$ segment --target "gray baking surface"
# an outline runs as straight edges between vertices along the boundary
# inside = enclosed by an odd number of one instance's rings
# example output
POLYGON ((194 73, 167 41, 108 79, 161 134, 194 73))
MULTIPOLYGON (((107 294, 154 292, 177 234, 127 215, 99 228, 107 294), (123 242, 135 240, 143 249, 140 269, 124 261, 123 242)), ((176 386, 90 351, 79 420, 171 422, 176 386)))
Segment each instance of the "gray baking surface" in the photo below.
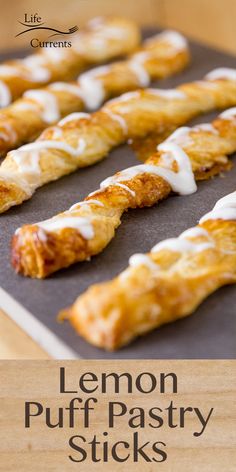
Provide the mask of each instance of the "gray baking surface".
MULTIPOLYGON (((101 180, 119 170, 138 162, 128 146, 122 146, 111 152, 108 157, 96 165, 79 171, 56 182, 49 184, 37 191, 33 198, 21 206, 13 209, 0 217, 1 238, 0 247, 1 268, 0 285, 4 289, 61 339, 81 357, 97 359, 120 358, 171 358, 175 359, 188 358, 236 358, 236 290, 234 286, 223 288, 208 298, 192 316, 163 327, 144 336, 116 353, 107 353, 91 346, 77 335, 68 323, 58 324, 56 320, 57 311, 69 305, 91 284, 106 280, 114 276, 126 267, 129 256, 136 252, 145 252, 162 239, 176 236, 184 230, 196 224, 201 215, 209 211, 218 199, 236 189, 236 168, 225 174, 224 178, 217 177, 210 181, 199 183, 197 193, 188 197, 173 196, 159 205, 149 209, 133 210, 125 214, 113 240, 104 251, 89 262, 81 263, 62 271, 43 281, 31 280, 14 274, 10 264, 9 249, 11 237, 17 227, 45 219, 67 208, 77 201, 81 200, 90 192, 98 187, 101 180)), ((200 79, 212 68, 223 66, 236 67, 236 61, 233 57, 191 42, 191 48, 193 59, 191 67, 178 76, 158 82, 155 86, 164 88, 173 87, 183 82, 200 79)), ((217 113, 200 117, 191 123, 200 123, 210 121, 217 113)))

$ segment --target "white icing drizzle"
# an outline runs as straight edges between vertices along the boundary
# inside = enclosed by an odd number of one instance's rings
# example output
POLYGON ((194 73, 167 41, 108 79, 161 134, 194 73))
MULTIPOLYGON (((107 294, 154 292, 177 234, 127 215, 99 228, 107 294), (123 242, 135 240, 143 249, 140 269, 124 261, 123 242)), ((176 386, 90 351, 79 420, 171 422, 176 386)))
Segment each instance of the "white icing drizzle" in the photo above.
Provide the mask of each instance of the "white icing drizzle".
MULTIPOLYGON (((177 145, 184 146, 188 146, 194 143, 190 136, 190 132, 198 132, 202 130, 203 131, 209 132, 213 134, 218 135, 218 130, 212 126, 213 125, 208 123, 204 123, 195 126, 191 128, 189 127, 181 127, 175 130, 164 142, 165 143, 176 143, 177 145)), ((156 149, 160 149, 158 145, 156 149)))
POLYGON ((85 239, 89 240, 93 238, 95 233, 91 222, 89 217, 78 216, 78 206, 89 206, 90 204, 94 204, 101 207, 104 207, 104 205, 101 201, 94 199, 89 199, 91 200, 79 202, 71 206, 71 208, 63 213, 45 221, 35 224, 45 230, 49 232, 59 231, 59 230, 67 228, 71 228, 79 230, 81 234, 85 239))
POLYGON ((117 38, 115 39, 120 39, 124 38, 125 32, 125 30, 120 28, 120 27, 112 25, 110 25, 106 27, 107 28, 102 27, 101 32, 101 36, 108 39, 112 39, 117 38))
POLYGON ((150 51, 139 51, 141 52, 134 53, 131 58, 130 60, 133 61, 133 60, 139 62, 143 63, 144 62, 149 59, 150 59, 151 55, 150 51))
POLYGON ((107 39, 96 32, 97 33, 92 36, 86 36, 88 35, 82 33, 77 36, 78 37, 73 39, 73 50, 74 50, 78 53, 83 55, 87 55, 88 51, 90 52, 91 49, 96 51, 107 47, 107 39))
POLYGON ((129 67, 136 76, 138 79, 139 85, 143 87, 147 87, 149 85, 150 81, 150 77, 145 67, 144 63, 150 55, 150 53, 148 52, 141 52, 134 54, 132 58, 128 63, 129 67))
POLYGON ((215 206, 214 208, 216 209, 223 208, 228 208, 229 206, 232 207, 236 207, 236 192, 232 192, 219 200, 218 201, 215 206))
POLYGON ((46 140, 38 141, 22 146, 16 150, 10 152, 9 154, 16 163, 19 169, 22 174, 33 174, 40 175, 41 171, 39 166, 40 152, 42 150, 50 149, 56 150, 60 150, 64 151, 72 156, 72 157, 76 158, 81 155, 85 148, 86 144, 84 140, 80 138, 77 149, 64 142, 57 141, 51 140, 46 140))
POLYGON ((66 59, 68 55, 68 49, 64 48, 48 47, 50 48, 43 48, 42 54, 51 62, 56 63, 61 61, 65 58, 66 59))
POLYGON ((88 218, 81 217, 77 216, 67 216, 70 212, 66 212, 62 215, 64 216, 60 215, 36 224, 38 226, 48 232, 56 232, 66 228, 71 228, 79 230, 83 238, 89 240, 94 237, 94 230, 92 225, 88 218))
POLYGON ((236 69, 230 68, 225 68, 221 67, 223 68, 217 68, 208 73, 205 77, 206 80, 213 80, 224 79, 232 81, 236 81, 236 69))
MULTIPOLYGON (((45 230, 48 232, 56 232, 66 228, 70 228, 78 230, 81 234, 83 238, 89 240, 93 238, 95 233, 91 222, 89 217, 78 216, 78 206, 87 206, 93 204, 103 207, 104 205, 103 203, 97 200, 91 200, 79 202, 75 204, 67 211, 52 218, 35 224, 37 226, 41 229, 45 230)), ((42 233, 42 240, 46 240, 46 237, 44 233, 42 233)), ((17 235, 19 233, 20 229, 19 228, 16 232, 17 235)))
MULTIPOLYGON (((110 104, 112 103, 117 104, 117 103, 129 101, 131 99, 135 99, 140 98, 140 92, 138 91, 132 91, 123 94, 117 98, 114 98, 106 102, 106 104, 110 104)), ((153 89, 148 89, 149 91, 153 89)))
MULTIPOLYGON (((117 182, 118 183, 116 183, 112 185, 118 186, 124 189, 130 193, 134 198, 136 194, 135 191, 131 190, 128 186, 117 182)), ((105 182, 101 183, 101 189, 106 188, 108 186, 110 186, 103 183, 105 182)))
POLYGON ((208 220, 214 220, 218 219, 229 220, 236 220, 236 192, 234 192, 222 198, 217 202, 212 211, 203 216, 200 220, 200 224, 208 220))
POLYGON ((66 117, 59 121, 58 125, 61 126, 63 126, 65 124, 75 120, 85 119, 89 119, 90 117, 91 116, 87 113, 80 112, 76 112, 68 115, 66 117))
POLYGON ((75 84, 73 84, 62 82, 56 82, 52 84, 48 87, 52 90, 65 92, 68 93, 69 93, 82 99, 83 100, 82 92, 79 86, 75 84))
POLYGON ((203 123, 198 125, 197 125, 192 128, 193 133, 194 132, 198 132, 200 130, 209 132, 213 134, 218 135, 218 131, 212 124, 208 123, 203 123))
POLYGON ((104 17, 100 16, 92 18, 88 21, 88 25, 91 29, 95 29, 101 27, 103 24, 104 26, 104 17))
MULTIPOLYGON (((51 127, 46 129, 45 132, 46 134, 49 129, 52 131, 52 137, 55 139, 59 139, 57 138, 61 139, 63 137, 63 133, 62 129, 58 126, 53 126, 51 127)), ((42 133, 41 136, 42 138, 42 133)))
POLYGON ((12 99, 11 93, 9 87, 3 82, 5 81, 0 80, 0 107, 5 107, 9 105, 12 99))
POLYGON ((5 77, 19 77, 26 80, 33 82, 47 82, 50 78, 50 71, 42 66, 42 61, 37 58, 32 56, 33 57, 23 59, 19 66, 11 64, 1 65, 0 68, 0 76, 5 77), (23 68, 19 67, 23 65, 23 68))
POLYGON ((90 39, 97 39, 97 37, 101 37, 101 39, 108 39, 113 38, 111 39, 117 38, 119 39, 124 37, 126 30, 122 27, 117 26, 111 23, 106 23, 104 18, 102 17, 98 17, 89 21, 88 26, 94 31, 95 35, 95 37, 90 39))
MULTIPOLYGON (((162 151, 167 154, 167 160, 169 152, 178 164, 179 169, 177 173, 170 169, 154 165, 146 164, 131 167, 122 171, 118 174, 107 178, 101 184, 101 188, 116 184, 123 181, 129 180, 140 174, 148 173, 160 176, 168 182, 173 190, 181 195, 187 195, 195 192, 197 189, 192 170, 191 163, 186 153, 176 144, 165 142, 158 146, 158 150, 162 151)), ((165 153, 162 157, 165 158, 165 153)))
POLYGON ((29 56, 22 60, 23 65, 26 66, 29 72, 29 80, 39 82, 46 82, 50 79, 51 75, 51 74, 50 70, 46 67, 45 60, 42 54, 40 55, 37 54, 29 56))
POLYGON ((116 113, 112 112, 109 108, 104 108, 101 110, 112 118, 112 120, 117 121, 122 129, 125 135, 127 135, 128 131, 128 128, 127 123, 124 118, 116 113))
MULTIPOLYGON (((161 242, 156 245, 151 249, 151 253, 156 253, 163 250, 169 250, 174 252, 178 252, 182 254, 191 252, 194 253, 198 253, 210 248, 214 248, 215 246, 214 242, 210 238, 208 232, 202 228, 196 227, 188 229, 184 232, 177 238, 167 239, 161 242), (203 237, 207 238, 207 242, 197 242, 191 241, 187 238, 192 238, 203 237)), ((136 267, 141 265, 145 265, 147 267, 151 270, 156 271, 161 270, 159 265, 153 261, 149 254, 134 254, 129 260, 129 267, 136 267)), ((129 275, 126 270, 123 274, 129 275)))
POLYGON ((159 266, 147 255, 138 253, 133 255, 129 258, 129 263, 130 267, 136 267, 141 265, 145 265, 146 266, 152 270, 158 270, 159 268, 159 266))
POLYGON ((39 150, 52 148, 53 149, 65 151, 67 153, 76 158, 77 157, 84 151, 86 145, 85 141, 81 138, 80 137, 77 148, 72 147, 72 146, 67 143, 58 141, 47 140, 37 141, 36 142, 27 144, 23 146, 17 150, 12 152, 17 152, 21 150, 25 150, 29 151, 34 150, 39 150))
POLYGON ((84 102, 87 109, 89 110, 93 110, 101 106, 105 98, 105 91, 104 86, 101 80, 97 76, 100 74, 107 74, 110 70, 110 66, 102 66, 91 70, 79 76, 78 83, 80 87, 81 91, 81 96, 84 102))
POLYGON ((78 208, 78 206, 85 206, 93 204, 98 206, 103 207, 105 206, 104 203, 98 200, 94 199, 89 199, 91 200, 81 201, 83 202, 78 202, 70 207, 69 211, 77 210, 78 208))
POLYGON ((170 251, 183 253, 188 252, 201 252, 207 249, 214 247, 214 243, 209 241, 200 243, 191 241, 181 235, 177 238, 173 238, 167 239, 166 240, 159 243, 152 248, 151 253, 155 253, 160 251, 163 250, 170 250, 170 251))
MULTIPOLYGON (((214 242, 210 238, 208 232, 202 228, 196 227, 188 229, 184 232, 177 238, 172 238, 162 241, 156 245, 151 249, 151 253, 156 253, 163 250, 167 250, 175 252, 178 252, 182 254, 191 252, 192 253, 198 253, 210 248, 214 248, 215 246, 214 242), (191 241, 187 238, 193 238, 202 237, 202 236, 207 238, 207 242, 201 242, 191 241)), ((150 255, 146 254, 134 254, 129 260, 130 267, 135 267, 141 265, 146 265, 150 269, 156 271, 160 270, 160 266, 151 259, 150 255)))
MULTIPOLYGON (((168 142, 170 143, 163 143, 158 146, 158 150, 165 153, 169 154, 169 152, 178 164, 178 172, 173 172, 172 170, 160 168, 157 167, 157 174, 164 178, 169 183, 173 190, 181 195, 186 195, 196 192, 197 188, 195 181, 190 160, 186 153, 177 145, 174 143, 168 142)), ((164 154, 163 158, 165 158, 165 154, 164 154)))
POLYGON ((234 208, 224 208, 217 210, 217 209, 210 212, 203 217, 201 218, 200 223, 202 223, 208 220, 214 220, 218 219, 229 220, 235 220, 236 218, 236 209, 234 208))
POLYGON ((177 129, 164 141, 167 142, 172 142, 177 144, 181 146, 184 145, 188 145, 192 144, 193 141, 192 140, 189 136, 189 131, 190 133, 191 129, 190 127, 181 127, 177 129))
POLYGON ((42 107, 42 119, 47 123, 52 123, 58 121, 60 118, 60 114, 56 97, 52 94, 49 92, 41 90, 29 90, 24 93, 23 97, 25 97, 31 99, 37 103, 42 107))
POLYGON ((6 77, 8 77, 21 76, 23 71, 15 65, 5 64, 7 65, 0 65, 0 75, 5 78, 6 77))
POLYGON ((219 116, 221 119, 231 120, 235 120, 236 118, 236 107, 234 107, 229 109, 228 109, 221 113, 219 116))
POLYGON ((14 106, 14 109, 22 111, 29 110, 35 111, 38 107, 38 105, 39 104, 35 103, 26 102, 22 100, 18 100, 11 106, 14 106))
POLYGON ((182 99, 186 98, 186 94, 182 91, 174 89, 160 89, 156 88, 158 89, 148 89, 148 92, 152 94, 156 95, 169 100, 176 99, 182 99))
POLYGON ((150 78, 149 75, 142 64, 136 61, 130 61, 129 66, 129 67, 136 76, 138 80, 139 85, 143 87, 147 87, 150 82, 150 78))
POLYGON ((100 187, 99 189, 92 192, 88 195, 89 197, 97 194, 102 192, 103 190, 111 185, 116 186, 118 186, 122 188, 128 192, 133 196, 131 197, 135 197, 136 193, 126 185, 119 182, 113 181, 113 177, 110 177, 101 182, 100 187), (112 183, 110 183, 110 182, 112 178, 112 183))
POLYGON ((182 238, 195 238, 201 236, 203 236, 207 238, 208 239, 210 239, 210 236, 207 230, 204 229, 196 226, 197 227, 193 227, 186 230, 179 236, 182 238))
POLYGON ((26 151, 21 153, 16 152, 12 151, 14 152, 11 152, 11 156, 15 163, 17 164, 19 173, 25 175, 30 175, 35 177, 37 176, 39 177, 41 173, 41 169, 39 163, 39 161, 40 157, 38 153, 34 151, 30 154, 26 151))
MULTIPOLYGON (((90 20, 88 24, 93 33, 93 36, 85 34, 81 34, 77 35, 78 39, 76 46, 80 52, 88 46, 96 48, 103 47, 107 44, 107 40, 116 38, 121 39, 126 36, 126 28, 117 26, 111 23, 107 23, 104 18, 98 17, 90 20)), ((74 40, 73 43, 74 46, 74 40)))
POLYGON ((202 80, 196 80, 198 81, 194 81, 194 85, 195 84, 201 87, 208 89, 213 90, 218 88, 218 85, 216 83, 202 80))
MULTIPOLYGON (((180 51, 184 50, 189 47, 186 38, 178 32, 173 30, 166 30, 159 34, 154 37, 168 42, 175 48, 176 51, 180 51)), ((147 44, 153 42, 154 38, 149 38, 144 42, 147 44)))
POLYGON ((2 122, 1 117, 0 120, 0 138, 7 142, 13 142, 16 140, 17 136, 16 132, 10 124, 4 121, 2 122))

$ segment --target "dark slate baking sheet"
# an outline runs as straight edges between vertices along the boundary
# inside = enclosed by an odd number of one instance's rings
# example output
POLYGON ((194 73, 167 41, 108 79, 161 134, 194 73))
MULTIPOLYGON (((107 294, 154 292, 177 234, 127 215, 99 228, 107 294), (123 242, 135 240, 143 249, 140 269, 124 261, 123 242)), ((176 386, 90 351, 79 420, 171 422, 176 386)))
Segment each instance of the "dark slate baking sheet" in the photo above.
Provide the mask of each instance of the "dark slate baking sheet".
MULTIPOLYGON (((1 262, 0 277, 0 286, 19 302, 80 357, 87 358, 171 358, 175 359, 188 358, 236 358, 236 290, 234 286, 223 288, 208 298, 192 316, 159 329, 139 339, 116 353, 107 353, 88 344, 75 333, 69 324, 57 324, 56 315, 59 310, 68 305, 91 284, 106 280, 114 276, 126 267, 129 256, 135 252, 145 252, 162 239, 176 236, 184 230, 196 224, 201 215, 209 211, 219 198, 236 189, 236 166, 222 178, 218 177, 211 181, 199 183, 197 193, 188 197, 173 196, 154 208, 131 211, 123 217, 123 223, 117 231, 116 236, 107 248, 90 262, 81 263, 62 271, 43 281, 32 280, 15 275, 10 265, 9 254, 10 239, 17 227, 45 219, 67 208, 84 197, 90 192, 98 187, 101 180, 119 170, 138 162, 128 146, 123 146, 110 153, 109 157, 92 167, 77 172, 39 190, 30 201, 0 216, 0 258, 1 262)), ((192 42, 191 47, 193 60, 191 67, 178 76, 157 83, 157 87, 174 87, 182 82, 200 79, 211 69, 221 66, 236 67, 236 58, 192 42)), ((209 122, 217 113, 197 118, 192 123, 209 122)), ((18 322, 26 330, 24 318, 19 317, 18 322)))

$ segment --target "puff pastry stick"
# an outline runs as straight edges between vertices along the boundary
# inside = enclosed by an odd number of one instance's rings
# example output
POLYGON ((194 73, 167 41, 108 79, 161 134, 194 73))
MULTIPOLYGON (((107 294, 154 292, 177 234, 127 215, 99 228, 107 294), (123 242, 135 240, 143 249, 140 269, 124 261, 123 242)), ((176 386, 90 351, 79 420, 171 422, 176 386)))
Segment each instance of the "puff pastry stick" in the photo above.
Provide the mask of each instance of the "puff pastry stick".
POLYGON ((114 17, 105 19, 101 18, 97 21, 90 21, 85 29, 79 33, 73 36, 71 40, 72 44, 72 48, 43 48, 40 53, 34 54, 22 59, 5 61, 0 67, 0 107, 6 107, 13 101, 22 95, 23 92, 31 88, 36 88, 56 80, 71 80, 82 71, 92 65, 100 63, 131 52, 136 48, 140 40, 140 33, 138 28, 135 23, 127 19, 114 17))
POLYGON ((79 261, 86 260, 103 250, 114 236, 116 229, 121 222, 122 213, 130 208, 137 208, 154 205, 169 195, 173 191, 182 195, 189 195, 197 190, 195 179, 205 179, 228 168, 229 164, 227 155, 236 151, 236 107, 223 113, 211 124, 198 125, 192 128, 181 127, 171 135, 168 139, 158 146, 156 154, 152 156, 143 164, 126 169, 107 179, 102 183, 99 190, 92 193, 85 200, 74 205, 69 210, 46 221, 32 225, 27 225, 18 230, 13 240, 12 261, 16 271, 28 276, 42 278, 55 271, 79 261))
POLYGON ((147 254, 134 254, 129 261, 129 267, 113 280, 92 286, 83 294, 79 297, 71 308, 62 313, 62 317, 67 318, 78 333, 91 343, 107 350, 115 350, 127 344, 136 337, 161 326, 192 314, 202 301, 219 288, 227 284, 236 283, 236 191, 218 201, 212 212, 203 217, 197 226, 186 231, 177 238, 168 239, 159 243, 147 254))
POLYGON ((15 151, 10 151, 0 167, 0 212, 6 211, 10 207, 21 203, 30 198, 38 187, 72 172, 81 167, 91 165, 104 158, 111 149, 126 141, 128 137, 138 136, 142 137, 154 130, 161 132, 174 125, 181 124, 196 115, 220 107, 236 105, 236 71, 228 69, 220 79, 208 79, 204 81, 182 85, 175 90, 167 90, 149 89, 131 92, 109 102, 99 111, 92 114, 87 117, 81 116, 74 118, 73 114, 62 120, 56 128, 47 129, 36 142, 25 145, 15 151))
POLYGON ((22 98, 0 112, 0 153, 3 153, 33 139, 44 129, 70 113, 79 112, 85 109, 94 110, 102 105, 103 101, 141 86, 146 87, 151 80, 162 78, 182 70, 189 62, 189 52, 188 45, 184 37, 175 31, 166 31, 146 40, 141 48, 126 60, 93 69, 79 76, 77 82, 65 83, 58 82, 36 91, 27 91, 22 98))

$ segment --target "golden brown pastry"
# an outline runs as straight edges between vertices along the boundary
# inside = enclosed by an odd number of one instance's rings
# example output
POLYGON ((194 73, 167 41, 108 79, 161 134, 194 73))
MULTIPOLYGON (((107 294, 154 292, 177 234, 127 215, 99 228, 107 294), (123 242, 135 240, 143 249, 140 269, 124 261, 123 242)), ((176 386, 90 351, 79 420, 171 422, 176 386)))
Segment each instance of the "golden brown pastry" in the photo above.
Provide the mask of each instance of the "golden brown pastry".
POLYGON ((17 150, 9 152, 7 156, 0 167, 0 212, 4 212, 12 206, 17 205, 30 198, 38 187, 72 172, 79 168, 91 165, 103 159, 111 149, 125 142, 127 138, 144 137, 154 130, 161 133, 172 127, 185 122, 192 117, 216 108, 222 108, 236 104, 236 79, 234 70, 226 69, 217 76, 217 71, 213 71, 214 79, 206 78, 205 80, 182 85, 172 90, 149 89, 130 92, 110 101, 99 111, 86 116, 70 115, 62 120, 58 126, 46 129, 36 142, 25 145, 17 150))
POLYGON ((79 261, 86 260, 103 250, 114 236, 116 229, 121 222, 122 213, 130 208, 139 208, 147 206, 152 206, 168 196, 172 191, 182 195, 188 195, 194 193, 197 189, 195 180, 206 179, 224 170, 228 169, 230 165, 227 156, 236 151, 236 107, 223 112, 212 124, 199 125, 192 128, 183 127, 174 132, 168 139, 158 146, 157 152, 148 159, 145 164, 138 165, 124 170, 107 179, 101 183, 100 189, 89 195, 85 200, 74 205, 69 210, 43 222, 24 226, 18 230, 13 240, 12 253, 12 262, 16 271, 27 276, 42 278, 60 269, 79 261))
POLYGON ((50 124, 54 124, 69 113, 79 112, 85 109, 91 111, 102 105, 103 101, 139 87, 147 87, 150 81, 167 76, 180 71, 188 64, 190 55, 187 42, 183 36, 173 31, 166 31, 146 40, 141 48, 126 60, 93 69, 79 76, 77 82, 66 83, 62 82, 57 82, 39 90, 27 91, 22 98, 0 112, 0 153, 4 154, 5 152, 33 139, 45 128, 50 124))
POLYGON ((22 59, 5 61, 0 67, 0 107, 6 107, 13 101, 22 95, 23 92, 29 89, 36 88, 56 80, 71 80, 78 74, 92 65, 104 62, 115 57, 132 52, 138 46, 140 39, 140 33, 138 28, 135 23, 127 19, 113 17, 115 18, 100 18, 99 21, 91 20, 85 29, 77 34, 71 37, 72 48, 43 48, 40 53, 34 54, 22 59), (97 46, 99 42, 99 49, 97 46))
POLYGON ((168 239, 156 245, 149 254, 135 254, 130 259, 128 268, 117 277, 110 281, 92 286, 78 298, 72 307, 63 312, 61 316, 68 319, 77 332, 89 342, 101 348, 109 350, 115 350, 127 344, 136 337, 163 325, 190 315, 206 297, 223 285, 236 283, 236 191, 218 201, 212 212, 203 217, 197 226, 186 231, 177 238, 168 239))

